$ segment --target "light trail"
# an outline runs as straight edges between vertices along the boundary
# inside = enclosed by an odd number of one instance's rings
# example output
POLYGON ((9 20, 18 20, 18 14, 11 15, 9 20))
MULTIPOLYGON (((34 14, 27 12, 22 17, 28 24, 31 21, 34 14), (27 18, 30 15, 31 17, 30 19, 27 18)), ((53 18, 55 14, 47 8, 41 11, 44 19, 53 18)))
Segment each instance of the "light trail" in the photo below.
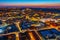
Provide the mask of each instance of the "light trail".
POLYGON ((29 40, 36 40, 33 35, 32 32, 30 32, 28 33, 31 39, 29 40))

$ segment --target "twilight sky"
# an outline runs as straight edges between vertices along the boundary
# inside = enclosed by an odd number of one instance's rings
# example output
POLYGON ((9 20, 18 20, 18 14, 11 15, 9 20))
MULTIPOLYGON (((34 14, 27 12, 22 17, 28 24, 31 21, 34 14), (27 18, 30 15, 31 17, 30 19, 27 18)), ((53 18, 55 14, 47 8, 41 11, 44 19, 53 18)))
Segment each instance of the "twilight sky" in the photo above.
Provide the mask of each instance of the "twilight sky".
POLYGON ((16 5, 25 4, 23 5, 28 4, 41 4, 39 5, 44 4, 54 4, 52 5, 56 4, 60 4, 60 0, 0 0, 0 6, 3 5, 16 5))

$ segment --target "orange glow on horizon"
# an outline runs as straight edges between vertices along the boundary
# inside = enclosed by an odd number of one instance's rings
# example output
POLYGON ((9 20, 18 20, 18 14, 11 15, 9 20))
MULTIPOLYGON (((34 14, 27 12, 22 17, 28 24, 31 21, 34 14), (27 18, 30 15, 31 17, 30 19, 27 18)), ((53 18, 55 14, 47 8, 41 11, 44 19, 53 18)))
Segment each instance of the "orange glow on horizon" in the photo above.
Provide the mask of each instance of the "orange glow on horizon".
POLYGON ((0 4, 0 6, 60 6, 60 4, 0 4))

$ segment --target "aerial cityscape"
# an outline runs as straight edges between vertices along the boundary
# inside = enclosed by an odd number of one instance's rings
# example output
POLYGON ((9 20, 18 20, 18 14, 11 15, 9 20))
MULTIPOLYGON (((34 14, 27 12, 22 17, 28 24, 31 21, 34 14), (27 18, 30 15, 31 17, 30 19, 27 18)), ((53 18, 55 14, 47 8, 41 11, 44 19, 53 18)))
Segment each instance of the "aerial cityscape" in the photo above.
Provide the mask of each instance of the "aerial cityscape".
POLYGON ((41 1, 38 0, 34 0, 36 1, 32 0, 27 1, 29 0, 20 0, 22 1, 16 0, 8 0, 10 1, 6 0, 1 0, 0 3, 0 40, 60 40, 60 1, 58 0, 52 0, 54 1, 50 0, 49 1, 45 0, 39 0, 41 1))
MULTIPOLYGON (((55 9, 43 8, 0 8, 0 35, 1 33, 0 37, 2 37, 1 40, 43 40, 54 39, 59 40, 55 37, 60 36, 60 10, 59 9, 55 9), (58 10, 58 11, 57 12, 57 10, 58 10)), ((60 37, 59 38, 60 40, 60 37)))

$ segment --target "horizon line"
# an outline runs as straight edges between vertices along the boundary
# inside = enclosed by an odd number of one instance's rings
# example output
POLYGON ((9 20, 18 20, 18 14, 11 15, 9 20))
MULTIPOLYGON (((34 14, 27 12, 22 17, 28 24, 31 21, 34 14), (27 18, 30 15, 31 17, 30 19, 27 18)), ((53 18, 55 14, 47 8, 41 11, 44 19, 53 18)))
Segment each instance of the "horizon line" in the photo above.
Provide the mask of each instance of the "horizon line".
POLYGON ((37 7, 41 8, 39 7, 44 8, 60 8, 60 4, 1 4, 0 7, 5 7, 9 6, 13 7, 11 6, 18 7, 23 7, 21 6, 26 7, 37 7))

